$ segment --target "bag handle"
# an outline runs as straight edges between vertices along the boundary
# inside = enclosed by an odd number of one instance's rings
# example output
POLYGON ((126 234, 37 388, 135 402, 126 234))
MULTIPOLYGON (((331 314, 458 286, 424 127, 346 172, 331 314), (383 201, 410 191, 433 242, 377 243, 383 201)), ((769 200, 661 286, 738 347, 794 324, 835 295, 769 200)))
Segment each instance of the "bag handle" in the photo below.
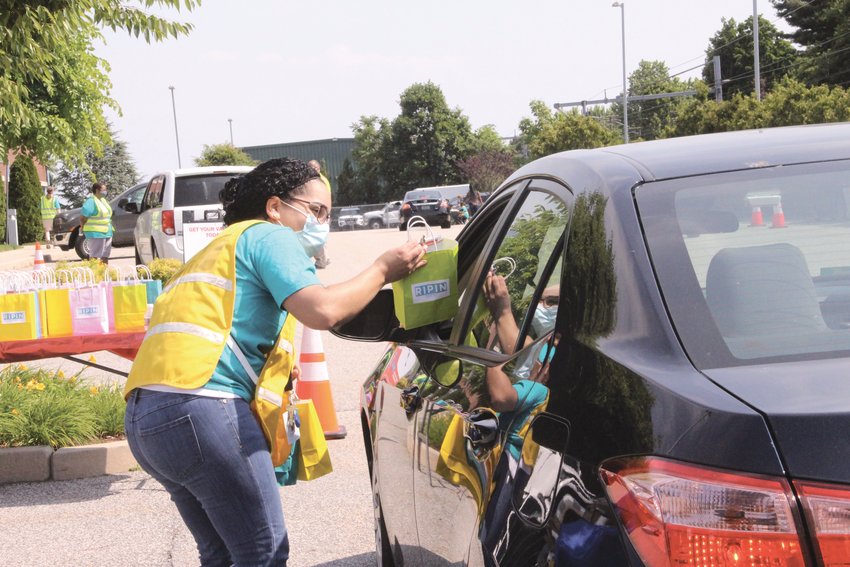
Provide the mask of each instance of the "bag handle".
POLYGON ((503 263, 508 265, 508 273, 502 277, 506 280, 513 274, 517 267, 517 263, 513 258, 509 257, 503 257, 494 260, 491 265, 490 271, 495 274, 497 273, 496 266, 503 263))
POLYGON ((144 271, 146 273, 148 281, 149 280, 153 280, 152 273, 150 269, 147 265, 143 264, 138 264, 140 265, 136 265, 134 270, 137 275, 140 269, 144 271))
POLYGON ((422 216, 417 215, 411 217, 407 224, 408 241, 411 241, 411 228, 424 227, 426 234, 421 237, 420 244, 426 245, 426 248, 435 246, 443 237, 439 235, 435 235, 431 227, 422 216), (426 235, 429 237, 426 240, 426 235))
POLYGON ((56 279, 57 287, 64 285, 71 287, 73 284, 74 273, 69 269, 62 269, 56 271, 56 279), (65 280, 63 285, 62 277, 63 275, 65 280))

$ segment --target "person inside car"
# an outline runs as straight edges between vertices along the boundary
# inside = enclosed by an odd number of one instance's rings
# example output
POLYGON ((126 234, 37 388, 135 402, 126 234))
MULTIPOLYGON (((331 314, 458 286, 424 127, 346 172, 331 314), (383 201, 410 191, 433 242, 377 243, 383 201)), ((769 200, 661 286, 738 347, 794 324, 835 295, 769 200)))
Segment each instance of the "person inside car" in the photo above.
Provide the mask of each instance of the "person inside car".
POLYGON ((197 543, 201 565, 285 566, 290 551, 274 466, 282 464, 289 452, 278 436, 269 434, 283 418, 294 357, 295 318, 313 329, 330 329, 360 312, 384 285, 408 275, 424 264, 424 247, 413 241, 385 252, 353 279, 329 286, 321 285, 311 259, 327 238, 331 195, 315 170, 300 160, 279 157, 260 164, 253 171, 229 180, 220 194, 227 228, 181 268, 156 302, 149 328, 127 380, 125 426, 129 446, 139 465, 166 488, 197 543))

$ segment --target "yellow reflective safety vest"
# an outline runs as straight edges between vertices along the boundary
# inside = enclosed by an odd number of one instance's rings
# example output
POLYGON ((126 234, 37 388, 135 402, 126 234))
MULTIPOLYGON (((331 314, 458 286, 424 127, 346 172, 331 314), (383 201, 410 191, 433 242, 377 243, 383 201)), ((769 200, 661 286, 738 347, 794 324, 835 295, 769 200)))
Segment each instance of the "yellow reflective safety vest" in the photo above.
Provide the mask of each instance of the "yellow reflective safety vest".
POLYGON ((92 198, 98 212, 97 216, 87 217, 83 229, 84 232, 104 233, 108 233, 111 225, 112 209, 110 204, 106 199, 94 196, 92 198))
POLYGON ((54 195, 53 197, 42 196, 40 206, 42 220, 51 220, 56 217, 58 209, 58 204, 57 199, 54 195))
POLYGON ((225 347, 229 346, 247 374, 256 385, 252 406, 269 444, 273 463, 278 467, 289 456, 291 448, 287 439, 285 421, 289 398, 286 388, 295 359, 294 338, 297 320, 288 313, 281 331, 258 377, 231 336, 236 284, 235 268, 236 246, 240 235, 248 228, 263 221, 253 220, 230 225, 188 262, 170 281, 156 301, 148 330, 131 369, 125 389, 125 397, 136 387, 151 385, 162 385, 189 390, 203 387, 213 374, 225 347))

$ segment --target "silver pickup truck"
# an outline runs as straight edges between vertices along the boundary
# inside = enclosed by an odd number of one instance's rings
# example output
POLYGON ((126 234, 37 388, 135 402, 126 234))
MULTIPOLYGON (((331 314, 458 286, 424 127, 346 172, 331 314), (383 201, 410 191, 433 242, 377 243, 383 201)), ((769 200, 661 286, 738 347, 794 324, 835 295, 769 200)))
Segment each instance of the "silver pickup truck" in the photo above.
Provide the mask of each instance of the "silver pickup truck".
POLYGON ((400 215, 401 201, 393 201, 386 204, 382 209, 368 212, 363 215, 367 226, 372 229, 376 229, 397 226, 400 222, 400 215))

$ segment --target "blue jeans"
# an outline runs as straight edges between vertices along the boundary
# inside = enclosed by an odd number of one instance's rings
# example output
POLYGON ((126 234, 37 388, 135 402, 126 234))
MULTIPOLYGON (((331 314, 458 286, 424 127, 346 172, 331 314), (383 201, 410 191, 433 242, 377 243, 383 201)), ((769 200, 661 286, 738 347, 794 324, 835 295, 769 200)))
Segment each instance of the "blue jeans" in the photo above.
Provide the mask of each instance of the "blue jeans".
POLYGON ((125 417, 125 428, 129 446, 139 465, 165 487, 196 541, 202 566, 285 566, 288 558, 289 546, 279 492, 266 440, 248 404, 243 399, 222 399, 136 389, 129 395, 125 417))

